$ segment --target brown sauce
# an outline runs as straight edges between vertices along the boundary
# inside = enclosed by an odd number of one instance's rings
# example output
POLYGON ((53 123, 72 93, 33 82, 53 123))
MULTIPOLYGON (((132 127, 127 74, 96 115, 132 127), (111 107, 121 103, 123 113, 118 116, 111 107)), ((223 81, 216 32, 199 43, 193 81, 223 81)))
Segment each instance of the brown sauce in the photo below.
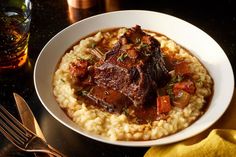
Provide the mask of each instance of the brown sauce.
MULTIPOLYGON (((93 84, 92 85, 85 87, 87 88, 82 89, 82 91, 86 93, 86 94, 81 94, 81 90, 80 90, 77 95, 77 99, 83 101, 88 107, 97 108, 103 111, 112 113, 117 114, 125 114, 131 123, 143 124, 152 122, 161 118, 165 118, 166 114, 160 115, 158 115, 156 101, 150 103, 150 102, 147 103, 140 107, 134 107, 128 98, 123 97, 123 95, 119 95, 118 93, 114 93, 113 91, 107 91, 101 88, 96 87, 96 86, 97 85, 93 84), (115 103, 115 107, 105 107, 99 102, 94 101, 92 97, 88 95, 87 94, 92 89, 97 93, 97 97, 99 97, 102 99, 106 99, 106 103, 111 103, 113 100, 118 103, 116 105, 115 103), (101 93, 106 93, 110 93, 105 97, 104 98, 104 94, 101 95, 101 93)), ((109 47, 107 42, 102 40, 101 42, 97 43, 96 47, 103 53, 105 54, 111 47, 109 47)), ((119 28, 112 28, 114 29, 109 29, 102 31, 104 32, 108 32, 111 36, 112 39, 116 34, 118 29, 121 29, 119 28)), ((75 45, 79 44, 80 40, 73 45, 65 52, 69 52, 75 45)), ((207 102, 207 104, 209 104, 211 100, 213 93, 210 97, 206 98, 207 102)), ((207 109, 209 105, 204 105, 204 107, 202 110, 204 113, 207 109)), ((84 39, 90 36, 95 35, 95 33, 93 33, 89 35, 81 39, 84 39)), ((148 32, 154 33, 158 35, 159 36, 161 36, 161 34, 155 32, 147 31, 148 32)), ((170 66, 170 70, 174 68, 172 64, 167 64, 170 66)), ((104 106, 108 106, 110 105, 106 105, 104 106)))
POLYGON ((137 108, 131 105, 128 106, 123 108, 115 109, 116 110, 107 107, 107 106, 105 107, 102 105, 98 103, 97 103, 90 98, 86 96, 79 95, 78 98, 78 99, 82 101, 89 107, 96 108, 103 111, 108 112, 115 114, 125 114, 130 122, 133 123, 142 124, 149 123, 158 119, 161 116, 157 115, 156 109, 156 105, 154 102, 152 105, 146 106, 148 105, 138 108, 137 108))

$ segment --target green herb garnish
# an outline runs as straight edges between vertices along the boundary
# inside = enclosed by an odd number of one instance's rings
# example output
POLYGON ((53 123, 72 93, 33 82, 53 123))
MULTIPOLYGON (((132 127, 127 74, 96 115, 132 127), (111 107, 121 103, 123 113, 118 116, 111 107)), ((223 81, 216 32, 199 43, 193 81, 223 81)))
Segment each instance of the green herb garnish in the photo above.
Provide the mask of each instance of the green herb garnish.
POLYGON ((127 53, 122 53, 117 59, 117 61, 123 62, 125 59, 126 57, 127 59, 128 55, 127 53))
POLYGON ((78 93, 78 95, 82 96, 86 96, 88 93, 88 91, 84 90, 79 90, 78 93))
POLYGON ((141 43, 140 46, 141 49, 145 49, 148 48, 149 45, 144 43, 141 43))
POLYGON ((170 83, 167 87, 166 91, 172 100, 174 99, 173 87, 173 83, 171 86, 170 83))
POLYGON ((172 100, 174 99, 173 87, 175 83, 181 82, 184 78, 182 76, 178 75, 173 77, 172 77, 170 81, 167 85, 166 87, 166 91, 172 100))
POLYGON ((151 56, 151 52, 149 51, 145 51, 143 52, 145 56, 151 56))

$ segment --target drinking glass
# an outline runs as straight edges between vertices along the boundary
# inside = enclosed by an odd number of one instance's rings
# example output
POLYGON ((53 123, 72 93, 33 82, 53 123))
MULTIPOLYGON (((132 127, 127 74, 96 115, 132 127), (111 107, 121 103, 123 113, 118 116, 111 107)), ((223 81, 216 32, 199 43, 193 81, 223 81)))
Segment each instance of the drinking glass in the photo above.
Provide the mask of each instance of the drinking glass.
POLYGON ((26 63, 28 56, 28 42, 30 34, 29 31, 31 19, 31 13, 32 5, 30 0, 0 0, 0 72, 4 70, 11 69, 16 69, 20 67, 26 63))

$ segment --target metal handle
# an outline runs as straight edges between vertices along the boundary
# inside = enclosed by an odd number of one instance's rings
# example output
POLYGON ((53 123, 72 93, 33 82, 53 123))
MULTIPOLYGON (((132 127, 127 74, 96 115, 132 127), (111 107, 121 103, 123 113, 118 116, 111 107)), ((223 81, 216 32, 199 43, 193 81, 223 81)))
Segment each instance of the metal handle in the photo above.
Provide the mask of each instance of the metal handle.
POLYGON ((59 152, 54 148, 52 146, 48 145, 48 146, 50 149, 50 154, 54 155, 56 157, 67 157, 65 155, 59 152))

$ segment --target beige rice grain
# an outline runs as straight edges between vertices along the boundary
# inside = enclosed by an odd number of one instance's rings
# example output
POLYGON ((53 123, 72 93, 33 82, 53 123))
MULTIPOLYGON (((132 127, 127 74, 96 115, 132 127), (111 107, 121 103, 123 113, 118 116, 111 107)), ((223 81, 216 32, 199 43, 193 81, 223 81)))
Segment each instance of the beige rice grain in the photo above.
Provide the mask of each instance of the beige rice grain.
MULTIPOLYGON (((186 49, 184 49, 173 41, 169 39, 165 36, 155 35, 155 33, 148 33, 155 37, 161 44, 161 48, 167 48, 166 55, 172 54, 181 59, 190 62, 190 70, 194 73, 193 78, 197 89, 195 95, 191 96, 189 105, 183 109, 177 107, 173 107, 172 111, 169 112, 169 117, 165 120, 161 119, 148 124, 134 124, 130 123, 125 115, 112 114, 95 108, 88 108, 86 104, 77 99, 70 75, 69 70, 69 66, 71 62, 74 62, 78 59, 89 59, 95 57, 89 53, 92 44, 101 41, 104 37, 109 38, 109 34, 105 34, 100 32, 95 35, 82 40, 81 40, 79 44, 73 47, 71 51, 63 56, 58 68, 54 75, 53 82, 54 94, 61 108, 66 110, 69 117, 83 129, 96 134, 103 136, 112 140, 151 140, 160 138, 174 133, 187 127, 192 123, 202 114, 201 109, 206 104, 205 97, 210 96, 212 93, 213 82, 207 71, 201 64, 196 57, 189 54, 186 49)), ((128 29, 123 28, 118 30, 117 34, 119 37, 128 29)), ((114 39, 111 44, 116 42, 114 39)))

